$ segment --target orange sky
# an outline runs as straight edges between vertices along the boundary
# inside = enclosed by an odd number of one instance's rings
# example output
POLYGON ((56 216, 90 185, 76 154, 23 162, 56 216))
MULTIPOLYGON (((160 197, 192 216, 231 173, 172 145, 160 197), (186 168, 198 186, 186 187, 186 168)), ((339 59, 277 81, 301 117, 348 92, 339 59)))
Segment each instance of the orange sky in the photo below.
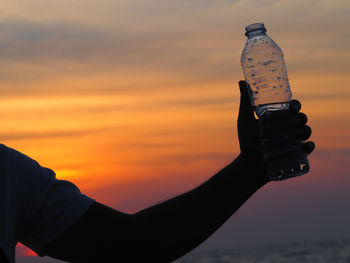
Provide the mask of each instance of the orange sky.
MULTIPOLYGON (((20 151, 55 171, 58 178, 73 181, 86 194, 117 209, 133 212, 188 190, 204 181, 235 158, 239 151, 236 129, 236 120, 239 101, 238 80, 243 78, 240 62, 241 53, 245 43, 244 26, 254 22, 264 21, 268 34, 283 48, 293 95, 302 102, 304 112, 308 114, 317 148, 311 162, 310 180, 326 182, 329 175, 317 171, 331 169, 323 160, 330 157, 346 166, 340 170, 339 178, 348 173, 350 150, 349 130, 350 74, 350 41, 348 32, 350 4, 347 0, 293 1, 254 0, 224 1, 120 1, 101 0, 67 1, 52 0, 49 4, 42 0, 20 1, 4 0, 0 7, 0 89, 1 143, 20 151)), ((306 182, 296 179, 292 185, 297 186, 306 182)))

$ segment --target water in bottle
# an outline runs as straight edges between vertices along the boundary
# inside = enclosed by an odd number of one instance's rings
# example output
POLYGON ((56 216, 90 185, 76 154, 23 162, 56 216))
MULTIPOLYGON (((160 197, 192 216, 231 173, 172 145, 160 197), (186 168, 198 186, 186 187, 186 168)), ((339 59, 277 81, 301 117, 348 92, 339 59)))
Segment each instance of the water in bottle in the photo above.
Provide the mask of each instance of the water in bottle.
MULTIPOLYGON (((263 23, 255 23, 247 26, 245 34, 248 38, 241 57, 241 63, 246 81, 249 83, 250 87, 251 102, 259 118, 262 118, 268 114, 272 114, 277 110, 288 110, 292 95, 288 79, 286 67, 282 50, 266 33, 266 29, 263 23)), ((286 147, 277 152, 265 154, 265 164, 268 174, 272 180, 281 180, 304 174, 309 171, 309 164, 307 159, 307 155, 300 150, 291 148, 287 144, 286 147), (277 163, 268 161, 271 155, 280 155, 289 156, 293 156, 277 163)))

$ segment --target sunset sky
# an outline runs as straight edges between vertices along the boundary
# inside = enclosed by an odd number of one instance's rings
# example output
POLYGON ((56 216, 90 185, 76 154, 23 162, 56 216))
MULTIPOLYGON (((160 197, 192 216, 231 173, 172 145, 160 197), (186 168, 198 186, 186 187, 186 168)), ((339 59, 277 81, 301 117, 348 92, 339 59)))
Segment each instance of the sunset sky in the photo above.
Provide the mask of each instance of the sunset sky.
MULTIPOLYGON (((233 160, 239 152, 236 124, 239 102, 238 80, 244 79, 239 59, 245 43, 244 26, 256 22, 264 22, 268 33, 284 51, 293 96, 302 102, 302 111, 307 114, 317 148, 310 157, 311 169, 310 174, 283 182, 271 183, 260 190, 221 228, 198 249, 233 247, 350 236, 350 131, 350 2, 346 0, 280 0, 220 0, 216 1, 182 0, 113 0, 2 0, 0 6, 0 99, 1 143, 20 151, 56 172, 57 178, 72 181, 87 195, 118 210, 132 213, 192 189, 209 178, 233 160)), ((19 247, 18 262, 24 262, 29 252, 19 247)), ((38 258, 36 262, 49 262, 38 258)))

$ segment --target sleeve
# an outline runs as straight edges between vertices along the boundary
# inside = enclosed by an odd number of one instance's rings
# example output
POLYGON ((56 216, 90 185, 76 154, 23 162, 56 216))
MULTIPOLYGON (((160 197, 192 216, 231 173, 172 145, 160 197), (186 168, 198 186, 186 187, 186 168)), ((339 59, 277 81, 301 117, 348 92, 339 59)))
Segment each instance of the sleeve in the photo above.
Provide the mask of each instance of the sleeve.
POLYGON ((17 198, 16 207, 16 224, 17 240, 33 250, 39 255, 42 248, 62 234, 65 231, 83 215, 94 201, 93 199, 81 193, 79 189, 71 182, 57 179, 54 171, 48 168, 42 167, 39 163, 25 155, 13 149, 7 147, 9 154, 9 161, 16 178, 16 194, 17 198))

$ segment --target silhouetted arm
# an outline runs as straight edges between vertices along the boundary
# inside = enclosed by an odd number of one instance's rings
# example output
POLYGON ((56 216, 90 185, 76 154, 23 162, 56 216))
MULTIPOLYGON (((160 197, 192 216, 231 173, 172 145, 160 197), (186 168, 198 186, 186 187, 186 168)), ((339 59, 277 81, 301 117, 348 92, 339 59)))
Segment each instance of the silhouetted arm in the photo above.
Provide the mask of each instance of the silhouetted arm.
MULTIPOLYGON (((93 203, 80 220, 58 238, 49 244, 41 251, 41 255, 46 255, 71 262, 107 262, 111 260, 118 262, 170 262, 182 256, 200 244, 212 234, 255 192, 269 181, 265 169, 260 144, 258 125, 251 108, 245 84, 240 82, 242 96, 238 121, 238 131, 240 142, 241 154, 234 161, 203 184, 188 192, 134 214, 128 214, 120 212, 97 202, 93 203)), ((297 106, 291 107, 291 112, 286 112, 289 119, 283 122, 294 123, 295 137, 307 139, 311 133, 311 129, 305 126, 306 118, 297 113, 301 108, 294 102, 297 106)), ((304 152, 311 153, 314 147, 313 142, 301 144, 304 152)), ((280 144, 280 140, 273 143, 280 144)))
POLYGON ((256 191, 267 182, 255 171, 251 167, 241 155, 237 159, 200 186, 184 194, 131 215, 122 213, 97 202, 93 204, 79 221, 60 237, 45 248, 43 253, 56 258, 72 262, 102 262, 101 259, 108 261, 115 258, 115 262, 169 262, 187 253, 205 240, 213 233, 256 191))

